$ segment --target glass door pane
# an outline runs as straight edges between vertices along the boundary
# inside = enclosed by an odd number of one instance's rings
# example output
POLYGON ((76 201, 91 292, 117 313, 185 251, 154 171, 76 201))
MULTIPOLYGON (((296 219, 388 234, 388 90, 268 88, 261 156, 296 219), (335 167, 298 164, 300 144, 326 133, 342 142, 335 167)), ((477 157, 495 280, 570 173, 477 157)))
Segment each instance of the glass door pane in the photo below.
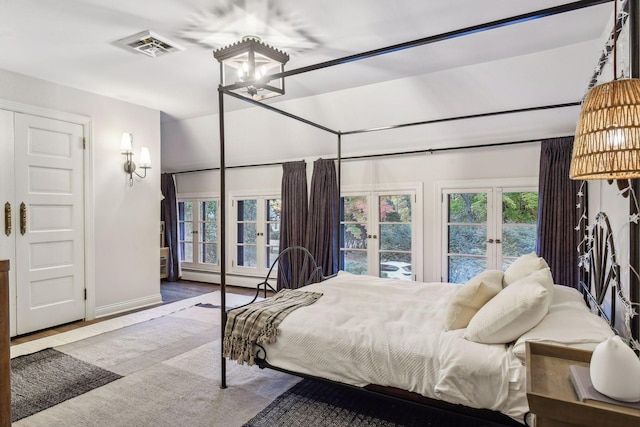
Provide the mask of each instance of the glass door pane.
POLYGON ((200 239, 199 243, 200 253, 199 255, 201 263, 216 265, 218 264, 218 247, 217 243, 218 233, 218 202, 214 200, 202 201, 200 204, 200 216, 201 220, 200 231, 200 239))
POLYGON ((257 199, 248 199, 246 200, 238 200, 237 207, 237 260, 238 266, 257 268, 257 199))
POLYGON ((487 193, 447 193, 447 267, 448 281, 452 283, 463 283, 475 275, 487 268, 487 241, 488 225, 487 221, 488 213, 487 193))
POLYGON ((400 195, 382 195, 378 196, 379 214, 379 273, 380 277, 404 280, 413 280, 411 255, 412 251, 412 196, 408 194, 400 195))
POLYGON ((524 254, 530 253, 535 251, 537 232, 538 192, 504 192, 502 195, 502 257, 501 268, 504 270, 518 257, 524 254))
POLYGON ((184 262, 193 262, 193 202, 188 201, 178 202, 178 235, 180 260, 184 262))
POLYGON ((342 216, 340 226, 340 238, 341 236, 340 249, 341 265, 343 270, 355 274, 368 274, 368 256, 367 252, 369 211, 368 200, 368 196, 341 197, 342 209, 342 216))
POLYGON ((280 199, 266 199, 266 206, 267 215, 266 228, 266 258, 265 267, 269 268, 275 260, 279 254, 280 236, 281 204, 280 199))

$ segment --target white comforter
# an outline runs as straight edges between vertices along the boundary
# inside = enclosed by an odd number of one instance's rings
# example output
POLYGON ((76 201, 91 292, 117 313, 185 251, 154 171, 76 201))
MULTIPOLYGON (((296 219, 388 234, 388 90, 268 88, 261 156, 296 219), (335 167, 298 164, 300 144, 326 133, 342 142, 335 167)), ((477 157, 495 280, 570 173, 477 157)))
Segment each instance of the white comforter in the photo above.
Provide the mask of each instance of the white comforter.
POLYGON ((318 284, 307 286, 304 290, 323 293, 322 297, 313 305, 296 310, 282 321, 276 343, 266 346, 268 363, 278 367, 358 386, 375 384, 408 390, 425 396, 472 407, 496 410, 520 420, 527 409, 522 364, 506 345, 488 345, 471 342, 462 338, 463 330, 444 332, 443 323, 448 301, 459 286, 446 283, 420 283, 376 278, 340 272, 337 277, 318 284))

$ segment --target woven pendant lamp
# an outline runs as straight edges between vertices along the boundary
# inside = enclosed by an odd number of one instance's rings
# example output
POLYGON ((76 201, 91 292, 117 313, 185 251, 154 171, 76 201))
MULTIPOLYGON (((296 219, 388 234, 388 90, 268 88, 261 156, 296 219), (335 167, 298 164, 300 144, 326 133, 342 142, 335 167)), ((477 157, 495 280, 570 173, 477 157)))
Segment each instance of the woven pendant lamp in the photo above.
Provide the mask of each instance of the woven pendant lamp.
MULTIPOLYGON (((614 28, 613 62, 615 80, 595 86, 588 94, 583 102, 576 130, 569 178, 582 180, 603 179, 612 180, 636 178, 640 176, 640 79, 617 79, 616 60, 616 52, 617 28, 614 28)), ((614 21, 617 25, 617 0, 614 0, 614 21)))
POLYGON ((584 101, 577 126, 570 169, 570 178, 583 180, 594 179, 626 179, 640 177, 640 79, 622 79, 598 85, 589 92, 584 101))

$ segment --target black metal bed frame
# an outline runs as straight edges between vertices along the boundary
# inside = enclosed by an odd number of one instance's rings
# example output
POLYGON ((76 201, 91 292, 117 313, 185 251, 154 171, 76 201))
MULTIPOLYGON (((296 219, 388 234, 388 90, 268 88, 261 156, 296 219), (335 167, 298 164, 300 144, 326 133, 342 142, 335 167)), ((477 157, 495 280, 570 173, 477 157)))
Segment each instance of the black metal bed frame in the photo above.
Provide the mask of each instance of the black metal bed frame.
MULTIPOLYGON (((220 221, 221 245, 219 254, 221 282, 221 306, 225 308, 226 292, 226 187, 224 95, 230 96, 336 135, 337 139, 338 188, 340 189, 341 181, 340 177, 342 157, 342 136, 360 133, 387 130, 434 123, 439 120, 431 120, 343 132, 335 130, 296 115, 233 93, 232 90, 240 88, 237 84, 225 86, 219 85, 218 92, 219 122, 220 138, 219 142, 220 164, 220 221)), ((291 76, 403 50, 502 27, 611 2, 613 0, 588 0, 575 2, 465 28, 349 56, 267 76, 266 79, 273 79, 291 76)), ((638 0, 629 0, 631 59, 631 77, 638 77, 640 73, 640 32, 638 28, 640 22, 638 0)), ((631 224, 630 236, 630 263, 634 268, 640 265, 640 226, 631 224)), ((530 109, 488 113, 445 119, 440 121, 471 119, 495 115, 552 108, 563 108, 580 104, 580 101, 552 106, 534 107, 530 109)), ((632 277, 630 281, 631 301, 640 301, 640 279, 632 277)), ((221 352, 221 388, 226 388, 226 360, 221 352)), ((226 310, 221 310, 221 331, 224 335, 226 320, 226 310)), ((635 322, 632 326, 632 333, 637 337, 640 322, 635 322)), ((633 180, 632 185, 640 195, 640 180, 633 180)), ((269 365, 265 362, 264 367, 282 370, 269 365)), ((288 372, 295 375, 306 376, 293 372, 288 372)), ((635 270, 640 271, 640 267, 635 270)))
POLYGON ((615 333, 619 335, 633 347, 637 347, 639 338, 632 329, 635 307, 640 301, 635 301, 624 294, 620 281, 620 269, 609 219, 605 212, 599 212, 595 217, 586 246, 586 253, 581 264, 585 271, 584 280, 578 281, 586 303, 594 313, 605 319, 615 333), (627 329, 622 331, 618 324, 620 314, 617 310, 618 304, 622 304, 624 312, 622 319, 627 329), (609 307, 605 306, 607 295, 609 295, 609 307))

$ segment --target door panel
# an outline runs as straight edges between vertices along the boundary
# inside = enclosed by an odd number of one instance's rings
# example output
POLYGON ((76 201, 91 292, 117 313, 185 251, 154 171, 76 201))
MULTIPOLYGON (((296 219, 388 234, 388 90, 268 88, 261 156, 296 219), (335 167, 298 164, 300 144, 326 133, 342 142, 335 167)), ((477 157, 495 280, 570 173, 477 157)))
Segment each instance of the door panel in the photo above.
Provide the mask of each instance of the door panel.
POLYGON ((26 222, 26 232, 16 235, 17 308, 17 333, 21 334, 85 318, 84 289, 84 221, 83 198, 83 126, 76 124, 22 114, 15 114, 15 139, 16 203, 24 203, 26 208, 23 217, 26 222))

